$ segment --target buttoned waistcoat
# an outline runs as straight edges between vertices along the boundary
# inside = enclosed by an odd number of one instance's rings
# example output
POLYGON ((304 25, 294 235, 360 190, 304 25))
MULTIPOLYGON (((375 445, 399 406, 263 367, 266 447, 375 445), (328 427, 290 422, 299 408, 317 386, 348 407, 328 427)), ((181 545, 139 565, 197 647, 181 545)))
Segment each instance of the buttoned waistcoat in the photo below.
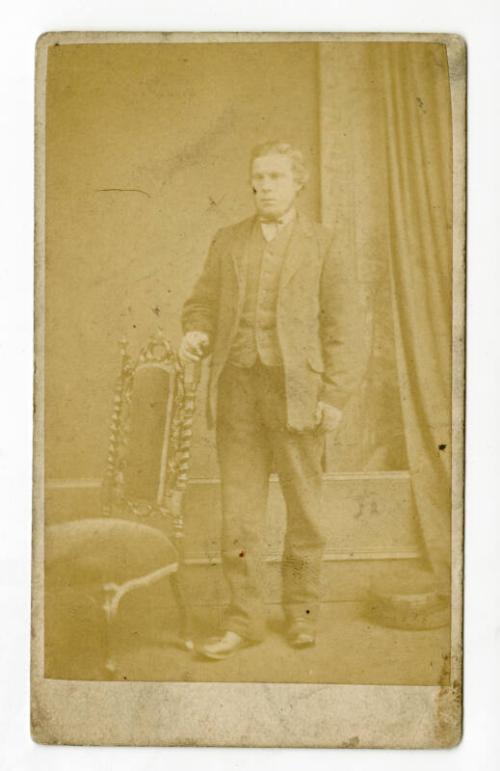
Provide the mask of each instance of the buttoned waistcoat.
POLYGON ((280 275, 288 244, 295 223, 288 223, 271 241, 266 241, 262 233, 260 224, 257 220, 251 231, 246 248, 246 254, 241 266, 245 273, 242 283, 246 289, 237 331, 229 353, 229 362, 238 366, 250 367, 259 359, 265 366, 279 366, 282 362, 276 327, 276 309, 280 275))
MULTIPOLYGON (((276 331, 284 370, 287 402, 288 429, 302 431, 314 428, 317 403, 322 400, 341 409, 359 382, 365 367, 364 342, 361 338, 362 309, 353 256, 337 252, 332 232, 299 213, 295 223, 281 269, 276 307, 276 331)), ((207 412, 209 426, 213 425, 216 416, 217 384, 238 330, 245 296, 245 264, 247 249, 256 218, 252 217, 216 232, 201 274, 183 308, 182 323, 184 332, 192 330, 204 331, 209 335, 211 356, 207 412)))

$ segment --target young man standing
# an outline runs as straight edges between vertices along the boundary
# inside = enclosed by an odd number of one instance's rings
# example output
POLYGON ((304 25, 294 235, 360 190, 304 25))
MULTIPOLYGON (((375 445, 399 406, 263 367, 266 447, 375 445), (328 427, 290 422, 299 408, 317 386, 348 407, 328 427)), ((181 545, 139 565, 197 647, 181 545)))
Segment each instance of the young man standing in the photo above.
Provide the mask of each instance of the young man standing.
POLYGON ((283 142, 271 142, 254 149, 251 159, 251 183, 257 215, 219 231, 213 240, 204 269, 183 309, 183 336, 179 354, 184 361, 196 361, 211 353, 208 405, 208 425, 215 425, 221 483, 223 520, 221 550, 224 574, 230 588, 230 602, 221 636, 207 640, 198 650, 205 658, 224 659, 246 645, 261 641, 265 635, 264 588, 265 519, 270 471, 277 471, 288 511, 282 567, 282 594, 289 643, 297 648, 314 645, 319 601, 320 571, 325 542, 320 499, 325 432, 334 431, 341 420, 343 406, 361 377, 360 342, 356 337, 359 309, 353 265, 335 251, 332 233, 296 210, 296 197, 308 179, 301 152, 283 142))

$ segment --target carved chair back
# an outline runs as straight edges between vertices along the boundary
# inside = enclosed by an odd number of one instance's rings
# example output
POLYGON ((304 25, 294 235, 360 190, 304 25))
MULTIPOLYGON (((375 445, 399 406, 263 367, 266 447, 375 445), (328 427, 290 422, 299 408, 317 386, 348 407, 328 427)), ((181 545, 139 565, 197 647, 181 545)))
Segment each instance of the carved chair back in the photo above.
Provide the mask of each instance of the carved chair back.
POLYGON ((134 361, 126 340, 121 341, 121 370, 115 389, 108 455, 103 490, 103 512, 104 516, 123 517, 157 526, 174 537, 179 547, 183 532, 182 495, 187 485, 191 451, 192 429, 196 390, 199 377, 199 367, 181 364, 174 350, 162 333, 158 332, 150 338, 134 361))

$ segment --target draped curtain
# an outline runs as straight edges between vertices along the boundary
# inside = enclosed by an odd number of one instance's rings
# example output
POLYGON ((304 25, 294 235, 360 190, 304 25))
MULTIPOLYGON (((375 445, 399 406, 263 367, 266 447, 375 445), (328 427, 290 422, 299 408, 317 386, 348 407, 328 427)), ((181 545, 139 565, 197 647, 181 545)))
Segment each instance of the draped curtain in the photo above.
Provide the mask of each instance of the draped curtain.
POLYGON ((358 403, 358 415, 350 415, 353 435, 363 434, 363 423, 371 422, 381 430, 400 413, 404 437, 399 466, 409 466, 422 546, 439 593, 449 592, 451 516, 451 321, 452 177, 451 106, 446 46, 427 43, 327 43, 319 45, 321 161, 322 175, 322 220, 336 231, 338 244, 356 272, 365 297, 363 343, 371 339, 371 362, 365 382, 353 401, 358 403), (374 341, 376 312, 388 314, 384 340, 374 341), (399 395, 388 402, 380 396, 395 385, 399 395), (386 306, 380 310, 381 297, 387 300, 386 306), (384 348, 385 356, 376 355, 384 348))

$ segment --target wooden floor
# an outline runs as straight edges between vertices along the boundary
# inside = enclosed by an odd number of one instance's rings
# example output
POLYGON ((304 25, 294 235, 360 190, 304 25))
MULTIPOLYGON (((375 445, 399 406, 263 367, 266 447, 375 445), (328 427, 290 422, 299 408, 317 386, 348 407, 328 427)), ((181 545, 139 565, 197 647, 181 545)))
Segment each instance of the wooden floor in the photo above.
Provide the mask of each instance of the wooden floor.
MULTIPOLYGON (((366 619, 361 601, 322 602, 317 643, 314 648, 298 651, 289 647, 285 639, 280 605, 268 604, 268 637, 259 645, 244 649, 222 663, 206 661, 183 649, 177 636, 177 615, 171 601, 168 581, 147 592, 139 591, 126 597, 121 608, 113 645, 116 663, 116 679, 131 681, 167 681, 284 682, 355 684, 432 685, 446 683, 449 657, 449 627, 420 631, 407 631, 382 627, 366 619)), ((46 605, 46 677, 92 680, 104 679, 103 668, 104 632, 102 620, 88 594, 65 591, 50 599, 46 605)), ((222 611, 221 606, 200 604, 194 609, 196 637, 200 640, 216 630, 222 611)))

